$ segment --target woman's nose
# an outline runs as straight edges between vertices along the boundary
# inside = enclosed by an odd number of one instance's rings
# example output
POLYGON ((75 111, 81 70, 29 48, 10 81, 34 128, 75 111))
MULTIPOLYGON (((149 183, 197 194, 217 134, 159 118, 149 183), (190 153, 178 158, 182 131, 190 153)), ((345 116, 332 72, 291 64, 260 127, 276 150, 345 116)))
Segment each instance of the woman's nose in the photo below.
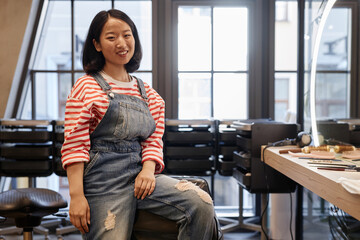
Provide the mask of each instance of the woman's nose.
POLYGON ((125 40, 121 37, 119 37, 117 38, 116 47, 121 47, 125 45, 125 40))

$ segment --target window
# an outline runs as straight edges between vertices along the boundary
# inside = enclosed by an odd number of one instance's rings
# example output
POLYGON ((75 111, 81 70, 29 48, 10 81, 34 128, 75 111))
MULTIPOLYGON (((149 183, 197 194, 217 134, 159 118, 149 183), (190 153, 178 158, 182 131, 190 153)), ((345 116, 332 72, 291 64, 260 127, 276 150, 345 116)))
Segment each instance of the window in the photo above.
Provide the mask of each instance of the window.
POLYGON ((287 121, 296 122, 297 100, 297 60, 298 54, 297 50, 298 26, 297 2, 293 1, 290 1, 276 0, 275 17, 276 15, 275 24, 275 78, 274 87, 275 91, 274 96, 275 96, 274 115, 275 120, 280 121, 287 121), (286 22, 284 18, 279 18, 286 13, 286 22))
POLYGON ((204 6, 194 6, 180 5, 177 9, 178 15, 177 19, 178 23, 178 61, 177 70, 179 92, 178 93, 179 110, 178 115, 180 119, 198 118, 197 119, 214 117, 220 119, 242 119, 247 118, 248 108, 248 73, 249 69, 248 58, 248 15, 249 15, 247 6, 239 6, 225 7, 208 5, 204 6))
MULTIPOLYGON (((352 33, 356 31, 353 25, 352 6, 347 6, 335 5, 331 11, 325 25, 320 44, 319 56, 317 63, 317 67, 315 93, 316 98, 315 102, 317 119, 347 118, 351 116, 350 110, 350 100, 351 94, 350 90, 351 80, 354 76, 354 69, 352 69, 352 60, 356 51, 351 51, 351 49, 356 49, 355 43, 352 43, 352 33)), ((308 92, 312 59, 311 59, 316 31, 318 26, 318 21, 319 17, 317 9, 321 7, 320 2, 312 3, 308 2, 305 14, 305 45, 306 49, 305 56, 305 80, 306 92, 308 92)), ((309 120, 309 114, 305 116, 305 125, 308 129, 310 125, 309 120)), ((307 103, 308 98, 308 93, 305 98, 307 103)))
MULTIPOLYGON (((249 74, 250 68, 249 64, 250 8, 244 0, 241 5, 238 1, 232 6, 204 2, 200 5, 195 5, 185 1, 176 1, 176 14, 174 18, 177 25, 177 61, 176 72, 178 87, 178 119, 244 119, 248 118, 248 107, 249 103, 248 96, 249 74)), ((225 194, 226 190, 237 191, 239 187, 235 179, 221 176, 216 173, 215 178, 216 191, 214 193, 216 207, 220 215, 229 216, 236 216, 238 212, 238 196, 225 194)), ((244 213, 248 216, 255 215, 255 196, 244 190, 244 213)))
POLYGON ((43 18, 39 26, 41 26, 37 31, 37 40, 33 47, 32 54, 32 61, 30 67, 30 80, 31 84, 28 84, 28 90, 25 90, 26 95, 24 104, 20 115, 22 119, 62 119, 64 116, 66 100, 72 86, 77 79, 84 74, 82 67, 82 50, 89 26, 93 18, 99 11, 111 9, 113 6, 126 12, 136 24, 143 47, 143 59, 139 70, 134 74, 148 83, 152 86, 152 2, 144 0, 140 1, 101 0, 95 1, 50 0, 44 7, 42 12, 43 18))

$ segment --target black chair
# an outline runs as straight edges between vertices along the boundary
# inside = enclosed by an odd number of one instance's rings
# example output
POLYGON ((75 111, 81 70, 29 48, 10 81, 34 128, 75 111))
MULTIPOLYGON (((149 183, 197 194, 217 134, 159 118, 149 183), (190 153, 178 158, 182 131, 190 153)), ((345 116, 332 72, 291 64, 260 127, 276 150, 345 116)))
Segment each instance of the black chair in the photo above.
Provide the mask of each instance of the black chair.
MULTIPOLYGON (((33 120, 7 120, 1 119, 0 124, 1 129, 0 136, 0 176, 4 177, 26 177, 30 180, 26 187, 31 187, 27 190, 23 189, 15 189, 8 191, 1 190, 1 200, 8 205, 1 207, 3 217, 15 218, 15 223, 20 215, 26 213, 28 216, 30 223, 23 220, 17 220, 22 222, 19 226, 24 229, 28 229, 27 225, 36 232, 42 234, 47 238, 49 231, 45 226, 57 224, 61 221, 58 219, 49 220, 46 224, 38 225, 32 223, 34 214, 43 217, 45 213, 51 213, 59 207, 63 207, 67 204, 65 200, 60 200, 58 193, 48 190, 45 195, 43 190, 37 190, 35 178, 50 176, 53 172, 53 164, 52 151, 53 147, 52 138, 52 126, 49 121, 33 120), (52 199, 59 199, 58 205, 53 209, 54 203, 45 201, 52 199), (19 206, 25 207, 25 210, 18 210, 19 206)), ((8 230, 12 229, 16 232, 20 232, 18 228, 11 227, 1 229, 0 234, 10 234, 8 230)), ((31 235, 26 231, 26 236, 31 235)))
MULTIPOLYGON (((176 240, 178 235, 178 228, 175 221, 169 220, 161 216, 148 212, 144 210, 137 210, 136 215, 132 236, 132 240, 176 240)), ((171 176, 178 179, 184 179, 194 183, 202 189, 210 194, 209 186, 206 180, 202 178, 196 177, 191 177, 171 176)), ((223 235, 221 231, 220 226, 216 219, 212 219, 217 223, 214 229, 214 232, 212 240, 219 240, 223 239, 223 235)), ((212 221, 210 218, 209 221, 212 221)))
MULTIPOLYGON (((34 188, 25 188, 21 189, 14 189, 10 190, 0 193, 0 216, 8 218, 13 218, 15 221, 16 227, 23 229, 23 240, 32 240, 34 227, 38 227, 41 223, 43 217, 57 212, 61 208, 67 207, 67 203, 59 193, 53 191, 48 189, 34 188)), ((48 240, 47 236, 44 237, 48 240)))
POLYGON ((165 168, 164 173, 174 175, 206 176, 210 176, 211 193, 214 193, 214 177, 216 170, 216 136, 215 121, 211 120, 190 120, 166 119, 165 122, 164 145, 164 156, 165 168))

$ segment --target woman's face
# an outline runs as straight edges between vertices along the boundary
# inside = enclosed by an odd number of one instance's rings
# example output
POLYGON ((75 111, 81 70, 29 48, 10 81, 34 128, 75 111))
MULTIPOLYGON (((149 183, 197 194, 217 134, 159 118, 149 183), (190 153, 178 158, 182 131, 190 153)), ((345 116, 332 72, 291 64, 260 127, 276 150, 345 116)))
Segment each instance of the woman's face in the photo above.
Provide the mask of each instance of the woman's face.
POLYGON ((103 28, 98 42, 96 42, 94 38, 93 42, 96 50, 103 53, 105 59, 105 63, 109 68, 112 64, 115 67, 123 66, 128 63, 134 54, 135 48, 135 40, 133 34, 129 25, 125 22, 119 19, 115 18, 109 17, 103 28))

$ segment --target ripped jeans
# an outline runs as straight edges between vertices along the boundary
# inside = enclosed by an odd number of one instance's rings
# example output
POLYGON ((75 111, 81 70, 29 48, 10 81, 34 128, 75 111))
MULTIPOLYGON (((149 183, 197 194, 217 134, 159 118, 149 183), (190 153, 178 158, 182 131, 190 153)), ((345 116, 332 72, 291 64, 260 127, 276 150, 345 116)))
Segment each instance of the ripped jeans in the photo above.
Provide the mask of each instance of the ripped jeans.
POLYGON ((136 209, 143 209, 177 222, 179 226, 179 232, 178 239, 183 240, 191 239, 198 240, 208 240, 212 238, 214 226, 214 210, 211 198, 207 193, 191 183, 174 179, 164 175, 156 175, 156 187, 154 192, 143 200, 134 198, 134 183, 130 182, 126 187, 122 186, 122 192, 115 195, 110 192, 103 197, 99 196, 95 197, 87 196, 90 205, 91 217, 90 232, 85 235, 85 239, 92 240, 104 239, 109 240, 125 240, 130 239, 135 216, 136 209))

